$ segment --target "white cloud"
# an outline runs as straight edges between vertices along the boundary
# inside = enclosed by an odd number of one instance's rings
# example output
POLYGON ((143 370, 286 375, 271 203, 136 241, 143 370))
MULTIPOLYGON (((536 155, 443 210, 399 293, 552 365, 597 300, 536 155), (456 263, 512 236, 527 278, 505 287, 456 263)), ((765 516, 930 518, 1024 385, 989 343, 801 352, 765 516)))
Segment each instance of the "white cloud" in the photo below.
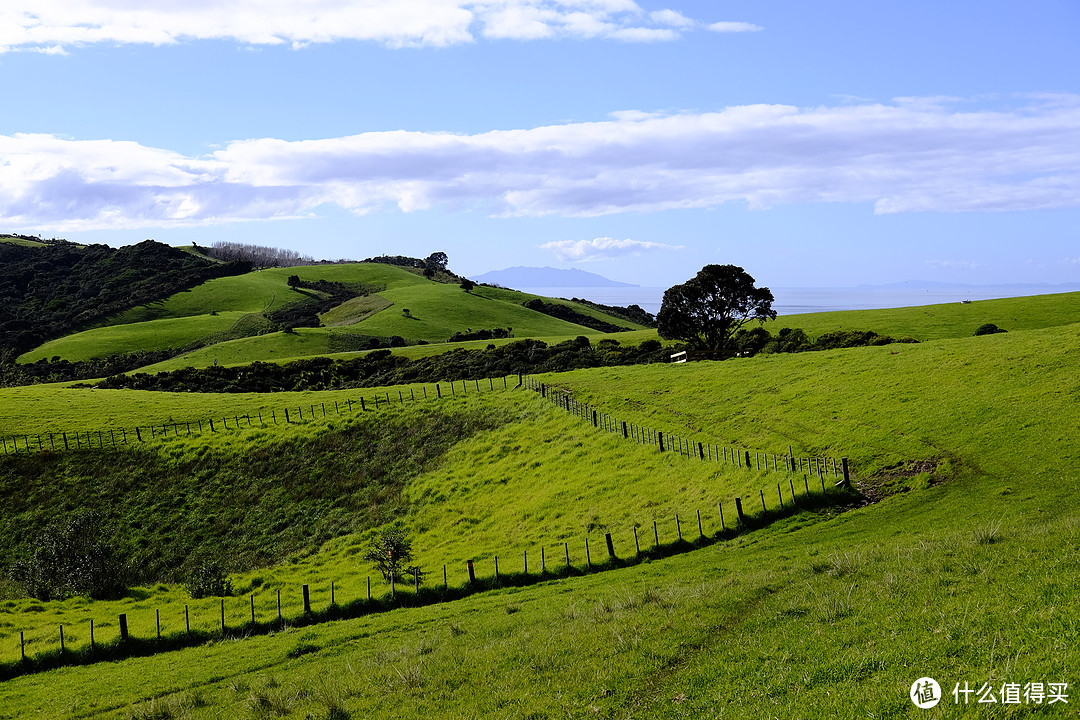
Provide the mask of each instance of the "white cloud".
POLYGON ((764 28, 755 24, 747 22, 732 22, 716 22, 707 26, 710 31, 721 33, 732 33, 755 32, 763 30, 764 28))
POLYGON ((679 250, 685 247, 653 242, 605 237, 588 240, 551 242, 540 245, 540 249, 552 251, 560 261, 587 262, 629 255, 636 255, 646 251, 679 250))
POLYGON ((1080 206, 1080 96, 1049 102, 1024 97, 1018 107, 964 112, 935 103, 873 104, 807 108, 777 105, 738 106, 711 113, 682 114, 616 113, 611 120, 472 134, 392 131, 306 141, 265 138, 234 142, 209 155, 197 157, 115 140, 75 140, 46 135, 0 136, 0 227, 74 229, 185 225, 307 215, 328 204, 355 212, 475 209, 501 216, 582 216, 711 207, 735 201, 756 209, 794 202, 842 202, 871 204, 876 212, 1024 210, 1080 206))
POLYGON ((445 46, 475 41, 476 37, 525 40, 548 38, 607 38, 628 41, 671 40, 696 23, 677 11, 665 9, 646 14, 633 0, 349 0, 307 0, 298 3, 293 0, 142 0, 6 0, 0 8, 0 51, 25 50, 56 52, 65 47, 97 43, 171 44, 191 39, 224 39, 254 45, 290 44, 294 47, 344 40, 373 41, 393 47, 416 46, 445 46))
POLYGON ((650 18, 655 24, 678 28, 689 28, 697 25, 696 21, 687 17, 678 11, 667 9, 650 12, 650 18))
POLYGON ((950 260, 931 260, 924 261, 926 265, 934 268, 954 270, 956 269, 963 270, 976 270, 982 265, 975 261, 954 259, 950 260))

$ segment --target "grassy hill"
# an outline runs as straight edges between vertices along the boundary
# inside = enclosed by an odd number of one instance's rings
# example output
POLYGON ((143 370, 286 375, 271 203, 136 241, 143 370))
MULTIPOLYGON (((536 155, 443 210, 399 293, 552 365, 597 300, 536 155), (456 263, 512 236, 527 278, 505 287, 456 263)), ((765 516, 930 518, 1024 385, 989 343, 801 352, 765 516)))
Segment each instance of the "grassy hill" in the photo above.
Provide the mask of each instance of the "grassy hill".
POLYGON ((0 243, 4 243, 27 247, 45 247, 46 244, 37 240, 24 236, 0 235, 0 243))
POLYGON ((1016 298, 981 300, 965 303, 951 303, 901 308, 827 312, 782 316, 764 326, 774 334, 782 327, 803 328, 811 337, 837 330, 874 330, 880 334, 898 337, 909 336, 921 341, 972 336, 977 328, 986 323, 993 323, 1007 330, 1036 329, 1080 322, 1080 293, 1073 292, 1016 298))
MULTIPOLYGON (((164 300, 137 307, 111 317, 105 325, 51 341, 19 357, 19 362, 31 362, 56 356, 73 361, 89 359, 103 354, 181 348, 196 343, 212 345, 180 363, 209 366, 215 359, 229 364, 326 354, 342 350, 333 336, 359 334, 387 338, 397 335, 410 342, 445 342, 453 333, 479 329, 512 328, 516 337, 570 337, 601 334, 594 330, 522 307, 522 303, 538 296, 482 286, 467 294, 455 285, 431 281, 402 268, 375 262, 268 269, 240 276, 215 279, 164 300), (323 313, 321 328, 298 328, 300 335, 278 332, 233 339, 228 347, 215 347, 222 334, 240 335, 237 323, 249 323, 250 316, 279 310, 292 303, 310 302, 311 294, 287 285, 290 274, 311 281, 320 280, 382 288, 377 294, 349 301, 323 313)), ((585 315, 640 331, 644 326, 608 316, 587 305, 558 301, 585 315)))
MULTIPOLYGON (((1077 483, 1075 343, 1080 325, 1069 324, 991 336, 728 361, 584 370, 540 378, 628 421, 703 442, 770 452, 849 456, 859 485, 878 502, 844 513, 806 511, 730 540, 626 568, 498 589, 446 603, 398 610, 120 662, 61 669, 0 684, 0 711, 11 715, 173 717, 259 716, 332 717, 907 717, 919 714, 906 695, 915 678, 938 678, 947 696, 929 717, 974 716, 978 707, 954 705, 953 684, 1075 683, 1074 622, 1080 606, 1072 576, 1080 558, 1077 483), (57 686, 72 700, 57 704, 57 686)), ((203 539, 238 542, 254 530, 258 496, 242 501, 253 477, 279 485, 341 478, 343 498, 356 497, 359 475, 330 471, 316 442, 372 425, 398 429, 387 440, 458 417, 485 421, 441 450, 374 507, 392 508, 413 535, 420 561, 439 583, 446 562, 451 586, 463 585, 466 558, 489 578, 498 554, 504 573, 520 572, 526 550, 533 573, 542 547, 549 563, 560 562, 566 541, 576 567, 584 568, 584 539, 601 558, 605 532, 611 532, 620 556, 632 555, 634 527, 646 545, 655 519, 663 541, 674 541, 676 513, 689 540, 697 537, 696 512, 701 511, 706 535, 719 529, 715 503, 764 493, 772 506, 779 474, 678 456, 601 431, 524 390, 466 392, 404 405, 290 425, 160 439, 102 461, 71 455, 0 457, 4 476, 23 480, 22 493, 56 492, 59 507, 97 496, 90 487, 127 482, 124 493, 106 493, 117 513, 141 517, 148 548, 168 537, 153 513, 186 518, 202 493, 223 498, 220 528, 203 539), (146 480, 128 467, 175 467, 146 480), (286 470, 260 470, 264 455, 286 470)), ((35 387, 0 391, 25 431, 189 418, 337 402, 356 393, 203 396, 35 387)), ((56 624, 65 623, 73 647, 87 642, 87 616, 98 618, 99 638, 114 637, 116 612, 126 612, 142 637, 153 636, 156 608, 171 633, 181 626, 185 603, 201 629, 219 622, 217 601, 191 601, 176 586, 156 585, 116 602, 8 600, 0 612, 0 655, 9 660, 18 652, 18 629, 27 628, 35 653, 57 645, 56 624)), ((239 597, 227 600, 228 623, 242 627, 252 597, 260 618, 271 617, 279 588, 289 617, 298 617, 299 584, 309 583, 317 608, 326 608, 333 580, 339 604, 363 597, 369 568, 357 556, 375 527, 355 531, 233 578, 239 597)), ((1075 716, 1073 705, 1041 704, 1047 716, 1075 716)), ((1025 716, 1035 707, 999 707, 1001 717, 1025 716)), ((344 444, 334 467, 347 467, 355 450, 344 444)))
POLYGON ((9 354, 17 354, 39 345, 43 340, 55 339, 92 325, 134 303, 147 302, 197 285, 210 278, 233 274, 249 269, 248 265, 218 263, 150 240, 116 249, 103 245, 81 246, 65 242, 38 243, 32 241, 0 242, 0 310, 0 355, 7 361, 9 354))

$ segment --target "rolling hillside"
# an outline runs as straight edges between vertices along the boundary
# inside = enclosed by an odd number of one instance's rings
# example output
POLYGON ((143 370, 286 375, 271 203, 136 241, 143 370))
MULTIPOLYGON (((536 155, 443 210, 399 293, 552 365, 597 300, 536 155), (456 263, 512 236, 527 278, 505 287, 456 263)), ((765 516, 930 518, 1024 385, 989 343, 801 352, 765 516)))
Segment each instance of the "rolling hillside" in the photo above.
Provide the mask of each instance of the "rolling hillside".
MULTIPOLYGON (((216 345, 218 341, 232 340, 226 348, 206 347, 186 361, 211 365, 215 359, 229 364, 334 353, 349 345, 346 335, 355 334, 386 338, 398 336, 409 342, 445 342, 453 333, 496 328, 511 329, 516 337, 570 337, 600 334, 595 330, 525 308, 522 304, 538 296, 482 286, 467 294, 455 285, 431 281, 401 268, 376 262, 268 269, 239 276, 215 279, 166 299, 140 306, 109 318, 105 325, 51 341, 19 357, 20 363, 55 357, 72 361, 85 360, 105 354, 183 348, 193 344, 216 345), (312 294, 288 285, 290 274, 311 281, 320 280, 378 288, 378 293, 347 302, 323 313, 321 328, 297 328, 298 335, 279 332, 266 334, 252 319, 297 303, 309 302, 312 294)), ((591 307, 567 301, 557 301, 588 317, 636 330, 645 329, 641 325, 609 316, 591 307)))
MULTIPOLYGON (((68 668, 7 680, 0 687, 0 709, 12 716, 134 716, 431 717, 912 717, 909 686, 923 674, 937 678, 945 691, 942 718, 974 711, 955 706, 953 684, 1075 684, 1074 619, 1080 606, 1072 576, 1080 559, 1077 484, 1075 351, 1080 324, 1065 324, 992 336, 728 361, 583 370, 537 378, 621 419, 693 441, 770 452, 846 456, 871 504, 843 513, 807 510, 729 540, 632 566, 519 587, 511 575, 502 588, 454 600, 110 663, 68 668), (54 701, 58 682, 82 699, 59 708, 54 701), (110 695, 86 692, 104 683, 110 695)), ((601 431, 525 389, 464 387, 441 401, 398 402, 398 390, 421 398, 423 388, 393 388, 391 407, 291 424, 168 437, 97 459, 93 454, 0 456, 4 478, 36 484, 21 492, 48 492, 48 477, 63 477, 69 505, 96 497, 79 484, 128 483, 113 511, 141 521, 145 549, 156 546, 152 513, 174 511, 170 498, 191 475, 208 479, 201 492, 228 497, 256 477, 276 477, 257 457, 273 457, 295 473, 280 485, 341 478, 341 498, 354 497, 350 476, 330 472, 311 448, 340 432, 384 425, 388 442, 444 418, 485 418, 485 424, 446 447, 373 507, 393 508, 413 536, 420 564, 438 579, 445 562, 451 587, 462 586, 467 558, 490 580, 497 555, 505 573, 519 573, 527 550, 532 574, 542 547, 549 563, 561 562, 564 542, 583 573, 586 537, 598 561, 608 531, 621 558, 634 555, 634 528, 646 546, 655 520, 663 542, 674 542, 678 513, 686 539, 697 538, 696 510, 708 536, 718 531, 717 504, 763 494, 769 506, 802 477, 689 458, 601 431), (163 468, 146 481, 124 469, 141 463, 163 468)), ((257 396, 205 396, 35 387, 0 390, 0 398, 28 409, 19 416, 25 431, 156 422, 266 410, 273 405, 330 406, 359 394, 330 392, 257 396)), ((192 601, 176 586, 161 583, 119 601, 6 601, 0 647, 8 660, 18 653, 18 629, 26 628, 35 653, 57 647, 56 625, 64 622, 73 648, 86 643, 88 616, 98 618, 99 639, 114 637, 116 612, 127 612, 137 634, 153 637, 155 608, 171 633, 183 622, 184 604, 202 629, 217 623, 217 601, 192 601)), ((242 627, 250 603, 260 617, 272 616, 277 589, 295 618, 299 584, 310 584, 317 607, 326 608, 332 580, 340 603, 363 597, 370 568, 357 557, 377 527, 367 525, 272 565, 237 574, 227 608, 229 625, 242 627)), ((202 542, 240 542, 258 523, 256 503, 222 502, 221 529, 202 542)), ((1042 702, 1046 716, 1074 716, 1072 704, 1042 702)), ((1022 704, 998 714, 1019 717, 1036 709, 1022 704)), ((196 490, 179 494, 196 508, 196 490)), ((389 592, 375 577, 376 595, 389 592)), ((399 588, 404 607, 412 590, 399 588)))

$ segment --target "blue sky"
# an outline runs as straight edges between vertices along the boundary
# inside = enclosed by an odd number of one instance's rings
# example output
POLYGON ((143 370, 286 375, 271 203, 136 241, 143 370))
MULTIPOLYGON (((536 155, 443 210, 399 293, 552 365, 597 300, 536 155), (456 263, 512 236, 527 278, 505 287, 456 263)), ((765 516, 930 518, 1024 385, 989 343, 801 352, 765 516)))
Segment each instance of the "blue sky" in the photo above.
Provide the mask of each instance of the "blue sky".
POLYGON ((624 281, 662 287, 686 280, 706 263, 736 263, 769 286, 845 286, 919 279, 967 283, 1080 282, 1080 6, 1072 0, 922 2, 599 0, 188 0, 8 0, 0 11, 0 86, 7 103, 0 117, 0 230, 120 245, 150 237, 175 245, 229 240, 286 247, 326 259, 447 251, 452 270, 473 275, 514 265, 577 267, 624 281))

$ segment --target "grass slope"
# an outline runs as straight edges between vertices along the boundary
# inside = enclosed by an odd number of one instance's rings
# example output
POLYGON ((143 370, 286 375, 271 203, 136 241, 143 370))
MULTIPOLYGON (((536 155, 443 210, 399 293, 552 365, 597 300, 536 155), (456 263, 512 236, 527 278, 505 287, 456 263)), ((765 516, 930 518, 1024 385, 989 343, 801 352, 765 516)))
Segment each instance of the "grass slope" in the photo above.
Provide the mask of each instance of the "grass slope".
POLYGON ((183 347, 196 342, 212 334, 225 333, 248 314, 235 311, 209 315, 172 318, 101 327, 85 331, 47 342, 33 350, 20 356, 19 361, 27 363, 58 356, 70 361, 83 361, 116 353, 116 348, 123 348, 123 352, 132 352, 183 347))
MULTIPOLYGON (((455 285, 433 282, 401 268, 372 262, 269 269, 241 276, 216 279, 162 301, 133 308, 109 319, 105 326, 59 338, 20 356, 19 362, 31 362, 56 356, 75 361, 116 353, 177 348, 198 342, 214 344, 181 361, 179 367, 208 365, 216 361, 233 364, 321 355, 334 351, 333 333, 359 333, 383 337, 400 336, 412 341, 443 342, 454 333, 474 329, 513 328, 516 337, 572 337, 583 334, 596 335, 595 331, 523 308, 521 303, 535 296, 491 288, 479 288, 467 294, 455 285), (309 296, 288 286, 288 277, 294 274, 306 280, 322 280, 386 287, 378 294, 349 301, 323 314, 324 328, 298 329, 299 335, 279 333, 238 339, 226 347, 219 347, 219 334, 228 331, 239 318, 255 313, 270 312, 291 303, 305 301, 309 296), (408 307, 412 318, 400 311, 408 307)), ((590 316, 611 321, 615 320, 587 306, 564 302, 590 316)), ((618 320, 619 325, 641 330, 641 326, 618 320)))
MULTIPOLYGON (((902 491, 877 504, 831 519, 805 514, 707 549, 614 572, 489 593, 444 605, 413 609, 106 665, 65 669, 6 682, 0 690, 0 707, 13 716, 99 716, 128 709, 134 716, 171 707, 172 717, 257 716, 273 706, 282 716, 595 717, 950 717, 962 713, 949 694, 936 712, 920 714, 906 697, 912 681, 925 674, 938 678, 947 694, 955 683, 1076 682, 1075 619, 1080 608, 1074 582, 1080 528, 1075 497, 1080 446, 1070 431, 1079 418, 1074 356, 1080 325, 992 336, 739 361, 577 371, 545 379, 628 419, 698 438, 783 452, 787 449, 849 455, 860 479, 902 491), (898 470, 915 460, 938 463, 929 471, 903 475, 898 470), (61 687, 71 699, 62 709, 54 701, 61 687), (108 685, 108 696, 89 689, 108 685)), ((624 549, 630 525, 695 505, 772 480, 668 456, 616 440, 528 396, 496 393, 453 402, 520 405, 518 421, 475 436, 453 448, 442 464, 408 484, 409 520, 426 563, 467 553, 514 555, 552 536, 583 537, 610 527, 624 549)), ((244 580, 244 592, 259 593, 259 612, 269 612, 264 587, 341 576, 357 563, 343 539, 313 557, 244 580)), ((157 598, 127 600, 145 632, 157 598)), ((30 612, 17 601, 8 607, 11 626, 50 611, 30 612)), ((1000 717, 1023 717, 1033 706, 998 707, 1000 717)), ((1075 715, 1071 704, 1041 707, 1048 716, 1075 715)), ((354 578, 340 590, 346 598, 363 592, 354 578)), ((116 607, 101 605, 102 617, 115 615, 116 607)))
POLYGON ((0 235, 0 243, 7 243, 27 247, 45 247, 46 243, 41 242, 25 238, 8 235, 0 235))
POLYGON ((774 334, 782 327, 801 328, 814 338, 825 332, 839 330, 873 330, 881 334, 896 337, 909 336, 921 341, 972 336, 977 328, 986 323, 993 323, 1009 331, 1044 328, 1080 322, 1080 293, 1073 292, 1014 298, 982 300, 966 303, 953 303, 901 308, 827 312, 782 316, 764 326, 774 334))

